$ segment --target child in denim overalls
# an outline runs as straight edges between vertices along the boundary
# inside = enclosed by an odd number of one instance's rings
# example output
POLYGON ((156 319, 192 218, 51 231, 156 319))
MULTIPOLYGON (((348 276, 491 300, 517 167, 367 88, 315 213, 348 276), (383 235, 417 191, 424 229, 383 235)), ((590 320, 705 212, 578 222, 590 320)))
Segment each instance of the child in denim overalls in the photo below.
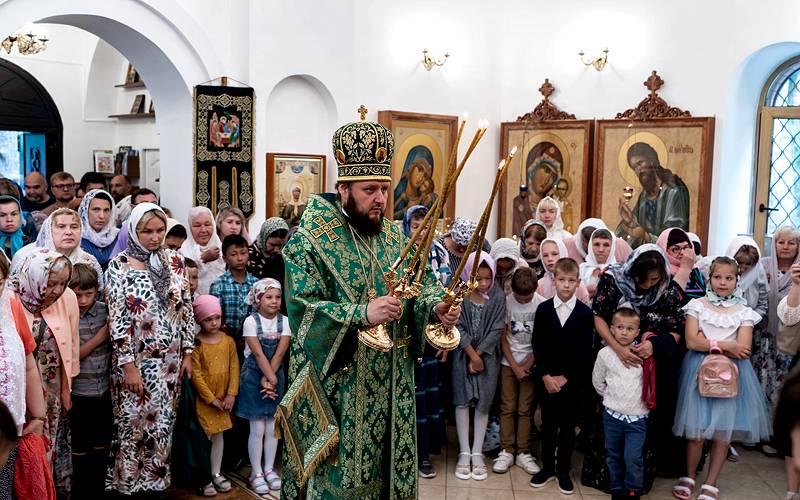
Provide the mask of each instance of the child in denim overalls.
POLYGON ((278 404, 285 391, 285 381, 281 364, 289 346, 290 330, 287 318, 279 313, 281 305, 281 285, 276 279, 266 278, 254 284, 248 296, 248 303, 258 309, 243 322, 243 337, 246 343, 244 364, 242 369, 238 404, 235 415, 250 421, 250 433, 248 441, 248 452, 252 469, 250 480, 251 487, 257 494, 265 494, 270 490, 279 490, 281 486, 280 478, 273 469, 277 448, 277 441, 274 435, 274 415, 278 404))

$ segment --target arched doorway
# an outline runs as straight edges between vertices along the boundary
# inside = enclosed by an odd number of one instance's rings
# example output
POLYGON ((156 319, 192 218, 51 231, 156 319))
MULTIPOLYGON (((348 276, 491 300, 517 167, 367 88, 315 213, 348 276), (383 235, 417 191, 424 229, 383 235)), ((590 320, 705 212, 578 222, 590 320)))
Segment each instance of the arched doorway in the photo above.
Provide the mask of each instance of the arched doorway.
POLYGON ((2 175, 18 182, 28 173, 36 171, 48 175, 63 169, 63 132, 60 114, 52 98, 39 81, 22 68, 4 59, 0 59, 0 136, 0 153, 4 158, 2 175), (12 158, 14 142, 17 142, 18 154, 16 158, 12 158), (5 148, 6 143, 13 148, 5 148))
POLYGON ((33 3, 22 0, 8 0, 0 5, 0 33, 12 33, 32 20, 36 22, 68 25, 85 30, 103 39, 126 57, 137 69, 147 83, 152 99, 159 104, 156 126, 161 142, 161 184, 162 202, 171 208, 175 217, 184 220, 187 210, 192 204, 192 192, 187 187, 187 180, 193 174, 192 143, 192 89, 194 85, 226 73, 225 68, 212 43, 186 10, 176 0, 161 0, 157 5, 138 0, 123 0, 115 2, 41 0, 33 3))

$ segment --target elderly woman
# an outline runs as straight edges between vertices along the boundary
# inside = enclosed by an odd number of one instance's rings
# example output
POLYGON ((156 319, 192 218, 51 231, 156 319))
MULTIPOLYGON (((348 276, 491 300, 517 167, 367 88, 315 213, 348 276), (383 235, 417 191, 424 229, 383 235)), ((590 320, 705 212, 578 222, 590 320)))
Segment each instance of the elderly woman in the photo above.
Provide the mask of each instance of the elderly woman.
POLYGON ((77 211, 80 219, 82 228, 81 247, 88 253, 96 258, 102 269, 106 269, 113 253, 119 231, 115 224, 116 218, 116 206, 111 195, 102 189, 91 189, 83 198, 77 211))
MULTIPOLYGON (((673 436, 671 431, 677 398, 676 387, 682 355, 681 344, 685 321, 681 307, 684 302, 684 293, 676 282, 671 279, 668 258, 660 247, 652 244, 643 244, 633 252, 625 263, 614 264, 600 277, 593 305, 596 331, 605 343, 613 349, 621 362, 627 366, 636 366, 651 357, 655 359, 655 373, 657 393, 657 405, 648 418, 649 448, 654 455, 656 469, 670 477, 676 477, 683 468, 681 460, 676 458, 675 450, 681 450, 680 441, 673 436), (614 338, 610 330, 611 319, 617 309, 623 305, 635 309, 640 316, 639 343, 635 346, 622 346, 614 338), (655 334, 645 339, 644 335, 649 332, 655 334)), ((645 482, 649 487, 653 479, 651 468, 645 471, 645 482)), ((594 452, 603 453, 601 440, 599 449, 595 447, 594 452)), ((603 490, 604 484, 594 486, 603 490)))
POLYGON ((61 417, 71 408, 71 392, 72 378, 79 373, 79 310, 76 296, 67 286, 71 274, 72 264, 65 256, 46 248, 39 248, 27 254, 13 267, 9 285, 12 299, 21 302, 25 322, 36 344, 33 354, 41 377, 46 406, 45 413, 45 433, 51 443, 49 457, 53 463, 53 473, 57 491, 62 495, 69 495, 72 471, 71 454, 66 426, 61 417))
POLYGON ((243 213, 239 208, 231 207, 220 209, 216 217, 216 226, 220 241, 224 241, 227 236, 233 234, 237 234, 243 237, 250 243, 251 239, 246 227, 247 223, 246 219, 243 213))
POLYGON ((129 219, 129 248, 112 259, 107 272, 107 291, 111 327, 112 353, 111 388, 115 427, 111 448, 115 458, 108 471, 105 488, 130 496, 163 491, 170 485, 170 464, 171 438, 182 376, 191 374, 191 353, 193 348, 195 323, 193 318, 190 293, 182 256, 163 248, 167 218, 161 208, 151 203, 141 203, 134 208, 129 219))
POLYGON ((69 259, 73 265, 79 263, 87 264, 94 268, 98 275, 98 287, 101 291, 104 287, 104 281, 103 271, 97 259, 80 247, 81 237, 81 225, 79 216, 74 210, 66 208, 59 208, 44 220, 38 236, 35 243, 28 245, 21 250, 14 260, 16 262, 37 248, 47 248, 63 255, 69 259))
MULTIPOLYGON (((771 252, 769 256, 762 258, 760 262, 766 273, 769 289, 767 332, 754 347, 753 358, 754 367, 761 380, 769 402, 771 411, 775 410, 783 382, 788 372, 791 356, 780 352, 778 348, 776 338, 779 328, 778 305, 789 292, 792 283, 791 266, 800 263, 800 231, 790 225, 779 228, 773 235, 771 252)), ((774 446, 763 445, 762 452, 773 457, 777 452, 774 446)))
POLYGON ((199 283, 196 295, 209 294, 210 284, 225 272, 225 265, 221 251, 221 242, 218 236, 212 213, 210 209, 202 207, 191 207, 188 214, 189 228, 188 237, 181 247, 180 252, 183 256, 191 259, 198 264, 199 272, 199 283))
MULTIPOLYGON (((476 222, 460 217, 456 217, 453 221, 448 232, 442 236, 437 240, 447 251, 449 263, 449 268, 453 273, 457 270, 463 257, 473 233, 477 226, 476 222)), ((483 251, 489 252, 492 247, 484 240, 481 247, 483 251)))

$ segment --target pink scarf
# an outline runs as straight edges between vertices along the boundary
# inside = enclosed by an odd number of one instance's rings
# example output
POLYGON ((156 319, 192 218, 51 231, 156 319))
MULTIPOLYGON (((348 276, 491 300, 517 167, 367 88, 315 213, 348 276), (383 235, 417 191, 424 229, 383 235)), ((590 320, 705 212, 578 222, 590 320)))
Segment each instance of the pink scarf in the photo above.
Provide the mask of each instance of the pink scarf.
MULTIPOLYGON (((485 263, 490 268, 492 277, 491 284, 489 288, 484 292, 478 292, 481 297, 488 301, 490 293, 495 281, 496 268, 494 259, 487 252, 481 251, 478 260, 478 266, 485 263)), ((464 283, 467 283, 471 274, 475 260, 475 252, 466 257, 466 255, 462 258, 467 259, 461 274, 461 278, 464 283)))

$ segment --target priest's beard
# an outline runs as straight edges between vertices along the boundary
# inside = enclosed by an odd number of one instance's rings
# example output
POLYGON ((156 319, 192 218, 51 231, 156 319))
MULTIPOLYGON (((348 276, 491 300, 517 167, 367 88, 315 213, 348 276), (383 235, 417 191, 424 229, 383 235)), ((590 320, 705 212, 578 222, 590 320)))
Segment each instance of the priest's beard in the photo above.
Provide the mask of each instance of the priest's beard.
POLYGON ((361 234, 365 236, 373 236, 379 234, 382 229, 382 221, 384 213, 383 210, 376 221, 369 216, 369 212, 365 213, 359 210, 356 204, 353 196, 348 196, 347 200, 343 203, 343 207, 346 216, 350 224, 361 234))

